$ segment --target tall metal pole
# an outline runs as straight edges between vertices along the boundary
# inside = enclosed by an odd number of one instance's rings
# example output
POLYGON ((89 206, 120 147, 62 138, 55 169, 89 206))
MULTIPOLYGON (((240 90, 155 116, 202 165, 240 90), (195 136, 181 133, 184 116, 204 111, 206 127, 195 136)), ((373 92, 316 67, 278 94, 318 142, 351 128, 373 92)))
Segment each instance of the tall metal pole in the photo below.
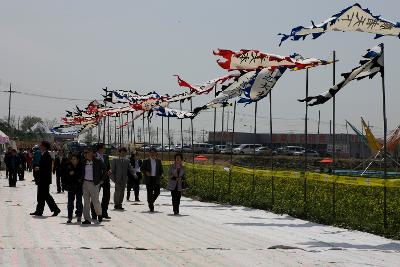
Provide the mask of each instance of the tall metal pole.
MULTIPOLYGON (((193 182, 193 186, 195 186, 196 182, 194 170, 195 157, 194 144, 194 129, 193 122, 194 118, 191 118, 190 123, 191 121, 191 139, 192 157, 192 170, 193 182)), ((191 112, 193 111, 193 107, 192 98, 190 98, 190 108, 191 112)))
MULTIPOLYGON (((336 127, 335 129, 336 121, 336 99, 334 94, 333 98, 333 102, 332 120, 333 126, 332 151, 332 157, 334 168, 336 161, 336 127)), ((335 75, 336 77, 336 53, 337 52, 333 51, 333 86, 335 86, 336 82, 335 75)))
POLYGON ((171 144, 170 129, 170 117, 167 117, 167 126, 168 130, 167 128, 168 134, 168 161, 172 160, 170 159, 171 149, 171 144))
POLYGON ((221 132, 220 141, 220 145, 223 145, 223 141, 224 129, 224 119, 225 107, 223 107, 222 109, 222 113, 221 128, 221 132))
POLYGON ((232 130, 231 141, 230 158, 230 168, 228 186, 228 192, 230 195, 231 191, 232 177, 233 152, 233 148, 235 141, 235 127, 236 111, 236 107, 237 103, 235 100, 234 105, 233 115, 232 130))
MULTIPOLYGON (((318 114, 318 125, 317 129, 318 141, 318 150, 320 150, 320 144, 321 146, 320 141, 320 128, 321 116, 321 112, 319 109, 318 114)), ((320 151, 319 152, 320 154, 320 151)))
POLYGON ((164 150, 165 152, 164 145, 164 118, 162 115, 161 120, 161 159, 163 162, 164 158, 164 150))
MULTIPOLYGON (((184 146, 183 141, 184 143, 183 139, 184 141, 183 136, 183 121, 181 118, 180 122, 180 126, 181 142, 181 147, 180 149, 182 153, 183 151, 183 144, 184 146)), ((180 103, 180 110, 182 110, 182 101, 178 102, 180 103)))
POLYGON ((117 140, 117 117, 115 117, 114 124, 114 141, 116 146, 118 145, 117 140))
POLYGON ((256 132, 257 126, 257 110, 258 102, 255 102, 254 113, 254 125, 253 142, 253 170, 252 187, 252 192, 254 197, 255 187, 255 174, 256 156, 256 138, 257 130, 256 132))
POLYGON ((382 51, 382 66, 381 70, 382 86, 382 97, 383 111, 384 133, 384 177, 385 181, 384 186, 384 227, 386 230, 388 225, 387 220, 387 188, 386 184, 387 174, 387 126, 386 105, 386 101, 385 82, 384 61, 384 45, 382 42, 381 47, 382 51))
POLYGON ((272 119, 273 121, 272 114, 272 91, 270 91, 269 96, 269 119, 270 137, 270 146, 271 150, 270 157, 271 178, 272 187, 271 185, 272 192, 271 196, 272 200, 272 207, 274 206, 275 196, 275 186, 274 182, 273 165, 273 126, 272 119))
POLYGON ((110 118, 111 117, 107 116, 107 136, 109 146, 111 143, 111 138, 110 129, 111 131, 110 126, 111 128, 110 123, 110 118))
POLYGON ((145 149, 146 151, 145 140, 145 131, 144 133, 145 125, 145 116, 143 112, 142 121, 142 132, 141 137, 143 145, 142 148, 143 146, 143 159, 147 158, 146 157, 146 153, 145 149))
POLYGON ((136 151, 136 142, 135 127, 135 120, 134 113, 132 113, 132 127, 133 141, 134 147, 136 151))
POLYGON ((8 125, 8 132, 9 130, 8 134, 11 134, 10 115, 11 117, 11 98, 12 94, 13 90, 12 92, 12 86, 10 82, 9 91, 9 100, 8 113, 8 117, 7 121, 8 125))
MULTIPOLYGON (((333 104, 332 109, 333 107, 332 114, 332 160, 333 164, 332 169, 334 169, 336 164, 336 99, 334 94, 333 99, 333 104)), ((336 182, 334 181, 332 185, 332 204, 333 218, 335 221, 336 217, 336 182)), ((336 53, 337 52, 333 51, 333 77, 332 82, 334 87, 336 83, 336 53)))
MULTIPOLYGON (((212 191, 214 194, 215 178, 215 159, 216 141, 216 108, 214 108, 214 120, 213 137, 213 157, 212 164, 213 168, 212 169, 212 191)), ((216 97, 216 84, 214 87, 214 97, 216 97)))
MULTIPOLYGON (((307 173, 306 175, 307 170, 308 158, 307 159, 308 139, 308 105, 306 102, 305 107, 305 141, 304 166, 304 214, 306 214, 307 210, 307 173)), ((309 69, 306 69, 306 98, 308 98, 309 86, 309 69)))
POLYGON ((129 113, 126 114, 126 118, 127 128, 126 126, 127 130, 127 141, 129 144, 129 150, 130 148, 131 138, 130 131, 129 122, 128 124, 129 120, 129 113))
MULTIPOLYGON (((103 142, 105 145, 106 141, 106 116, 104 116, 103 121, 103 136, 102 140, 103 138, 103 142)), ((106 86, 105 91, 107 97, 107 95, 108 90, 106 86)), ((107 106, 107 102, 104 101, 105 105, 106 106, 107 106)))
POLYGON ((148 135, 148 138, 149 148, 152 144, 151 140, 151 136, 150 121, 149 117, 148 115, 147 120, 148 135))

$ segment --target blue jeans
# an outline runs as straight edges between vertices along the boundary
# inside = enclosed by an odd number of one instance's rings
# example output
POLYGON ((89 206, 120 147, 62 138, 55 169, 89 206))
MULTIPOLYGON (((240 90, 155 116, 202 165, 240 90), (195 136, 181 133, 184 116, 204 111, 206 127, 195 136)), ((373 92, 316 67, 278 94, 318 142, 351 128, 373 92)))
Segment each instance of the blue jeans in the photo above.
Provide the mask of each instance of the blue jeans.
POLYGON ((68 210, 68 219, 72 220, 74 207, 74 202, 76 196, 76 207, 77 211, 76 214, 78 218, 82 217, 83 204, 82 203, 82 188, 79 188, 76 192, 74 191, 69 191, 68 194, 68 206, 67 204, 68 210))

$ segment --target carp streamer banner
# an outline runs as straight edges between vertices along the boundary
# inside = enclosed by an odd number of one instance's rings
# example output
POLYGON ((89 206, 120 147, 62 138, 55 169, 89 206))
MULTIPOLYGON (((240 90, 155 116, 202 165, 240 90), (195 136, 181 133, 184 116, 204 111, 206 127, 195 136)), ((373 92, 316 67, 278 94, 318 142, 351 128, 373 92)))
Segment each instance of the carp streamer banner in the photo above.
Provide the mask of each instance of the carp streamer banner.
POLYGON ((157 113, 155 113, 159 116, 166 117, 175 117, 179 119, 192 118, 194 117, 194 113, 175 109, 161 107, 161 106, 156 109, 157 111, 157 113))
POLYGON ((245 97, 241 97, 237 103, 244 103, 249 104, 253 102, 256 102, 267 96, 275 85, 276 83, 286 70, 286 67, 280 67, 278 68, 265 68, 261 70, 257 73, 256 77, 250 81, 250 86, 245 88, 243 93, 245 97))
POLYGON ((299 70, 334 63, 331 61, 327 61, 319 59, 311 58, 304 58, 298 54, 294 54, 290 56, 283 56, 264 53, 257 50, 247 50, 243 49, 238 52, 233 51, 224 49, 220 49, 213 51, 214 55, 219 56, 225 59, 225 61, 218 59, 217 61, 218 65, 224 69, 229 70, 253 70, 261 68, 274 68, 285 67, 290 68, 293 70, 299 70))
POLYGON ((217 84, 222 84, 227 81, 239 77, 240 74, 230 74, 232 75, 228 75, 208 81, 201 85, 193 85, 181 79, 178 75, 173 75, 177 77, 178 81, 178 85, 182 87, 186 87, 190 89, 191 92, 197 95, 206 94, 207 94, 214 89, 217 84))
POLYGON ((308 105, 311 106, 322 104, 326 102, 330 99, 340 90, 350 82, 355 79, 360 80, 367 77, 372 78, 379 72, 383 71, 384 65, 384 57, 382 49, 382 44, 368 50, 368 53, 364 56, 365 60, 360 60, 360 66, 356 67, 350 72, 341 74, 345 79, 324 93, 316 96, 307 97, 307 98, 299 100, 297 101, 304 102, 311 102, 312 100, 316 100, 308 105))
POLYGON ((302 26, 299 26, 292 29, 290 34, 278 34, 283 36, 281 39, 280 46, 284 40, 290 39, 296 41, 300 39, 305 39, 308 35, 312 35, 313 39, 315 39, 326 32, 332 31, 353 32, 364 32, 376 34, 375 39, 384 36, 396 36, 400 38, 400 22, 394 23, 374 15, 368 9, 364 9, 357 3, 345 9, 336 14, 319 24, 315 25, 313 21, 311 26, 306 27, 302 26))

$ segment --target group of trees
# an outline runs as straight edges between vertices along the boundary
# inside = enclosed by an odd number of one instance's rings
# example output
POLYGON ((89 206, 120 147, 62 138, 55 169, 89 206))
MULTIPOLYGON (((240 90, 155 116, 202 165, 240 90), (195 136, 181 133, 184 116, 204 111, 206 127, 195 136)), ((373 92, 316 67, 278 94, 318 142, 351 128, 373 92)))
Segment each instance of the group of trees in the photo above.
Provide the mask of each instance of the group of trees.
POLYGON ((12 138, 23 140, 29 140, 34 139, 38 137, 43 137, 48 131, 48 130, 57 125, 58 121, 57 119, 43 119, 37 116, 27 115, 21 118, 16 118, 14 115, 10 117, 10 123, 8 126, 8 117, 3 117, 0 121, 0 130, 7 134, 12 138), (33 126, 37 125, 37 127, 33 126))

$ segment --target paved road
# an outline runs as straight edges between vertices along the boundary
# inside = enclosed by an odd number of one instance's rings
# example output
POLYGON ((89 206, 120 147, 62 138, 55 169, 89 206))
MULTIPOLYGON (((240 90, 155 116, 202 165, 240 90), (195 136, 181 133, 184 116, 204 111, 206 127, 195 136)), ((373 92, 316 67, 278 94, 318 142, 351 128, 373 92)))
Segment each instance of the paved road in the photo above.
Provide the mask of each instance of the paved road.
MULTIPOLYGON (((171 199, 168 191, 162 191, 154 214, 148 213, 145 202, 138 203, 130 202, 125 203, 126 211, 122 212, 114 211, 109 212, 112 219, 99 225, 83 226, 76 224, 66 225, 66 194, 54 194, 55 186, 51 191, 63 212, 57 217, 49 217, 51 214, 47 207, 43 218, 32 217, 27 214, 35 209, 35 187, 29 174, 26 181, 17 183, 17 188, 9 188, 6 180, 0 178, 0 265, 5 266, 316 266, 399 266, 400 258, 400 242, 387 239, 369 234, 320 225, 297 219, 284 215, 277 215, 263 211, 237 206, 220 205, 200 202, 186 198, 183 199, 181 209, 182 216, 172 216, 171 199)), ((141 190, 141 199, 145 201, 145 193, 141 190)))

